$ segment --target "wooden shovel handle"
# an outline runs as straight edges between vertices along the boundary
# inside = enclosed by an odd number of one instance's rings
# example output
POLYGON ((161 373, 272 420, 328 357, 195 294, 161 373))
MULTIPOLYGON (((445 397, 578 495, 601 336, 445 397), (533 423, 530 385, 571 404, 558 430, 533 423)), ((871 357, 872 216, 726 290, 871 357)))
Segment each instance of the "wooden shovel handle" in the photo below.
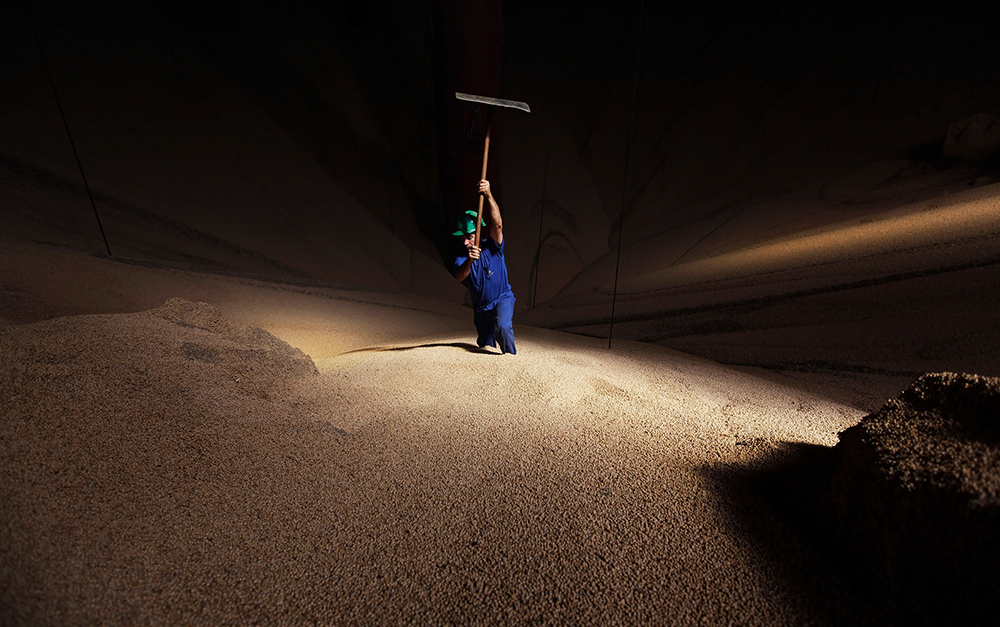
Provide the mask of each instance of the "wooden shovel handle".
MULTIPOLYGON (((481 236, 480 234, 484 201, 484 197, 480 192, 479 196, 477 216, 475 224, 475 246, 480 247, 481 236)), ((488 120, 487 125, 484 146, 481 176, 480 180, 485 180, 486 178, 488 157, 490 141, 490 125, 488 120)))

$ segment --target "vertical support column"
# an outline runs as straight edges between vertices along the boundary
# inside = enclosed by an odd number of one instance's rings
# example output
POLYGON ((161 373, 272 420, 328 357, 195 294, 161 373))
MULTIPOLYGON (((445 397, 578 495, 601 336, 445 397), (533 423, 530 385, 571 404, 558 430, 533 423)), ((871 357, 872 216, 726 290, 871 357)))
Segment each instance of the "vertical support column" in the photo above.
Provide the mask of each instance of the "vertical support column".
POLYGON ((440 218, 444 227, 451 227, 461 213, 476 206, 478 194, 476 186, 480 174, 487 119, 486 106, 457 101, 454 93, 459 92, 496 97, 500 92, 501 0, 431 0, 434 41, 434 63, 436 132, 437 136, 440 218), (469 137, 470 123, 478 122, 469 137))
POLYGON ((611 349, 614 328, 618 281, 620 271, 621 249, 623 238, 625 211, 627 204, 629 161, 631 142, 636 115, 636 107, 638 96, 639 77, 644 5, 644 0, 640 0, 639 4, 636 43, 635 64, 633 78, 633 86, 628 127, 624 167, 622 197, 619 225, 619 235, 617 249, 612 305, 609 328, 608 348, 611 349))

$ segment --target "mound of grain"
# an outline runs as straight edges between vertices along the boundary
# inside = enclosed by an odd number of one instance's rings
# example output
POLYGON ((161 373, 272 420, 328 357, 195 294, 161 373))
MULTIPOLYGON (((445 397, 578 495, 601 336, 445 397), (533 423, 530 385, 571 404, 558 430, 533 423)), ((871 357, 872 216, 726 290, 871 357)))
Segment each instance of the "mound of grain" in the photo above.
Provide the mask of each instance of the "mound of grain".
MULTIPOLYGON (((292 384, 317 371, 309 357, 263 330, 227 323, 214 306, 175 299, 156 309, 141 313, 68 317, 0 328, 0 399, 4 408, 0 429, 0 499, 3 523, 0 527, 0 624, 175 624, 192 622, 192 593, 245 585, 227 569, 268 538, 294 526, 294 505, 285 476, 296 484, 298 463, 287 435, 310 424, 281 399, 292 384)), ((221 624, 231 607, 214 601, 200 609, 203 624, 221 624)), ((270 572, 266 562, 252 574, 270 572)))
POLYGON ((271 374, 297 376, 317 373, 317 369, 309 356, 263 329, 237 325, 225 319, 218 307, 205 303, 195 303, 182 298, 172 298, 156 309, 146 312, 148 316, 165 320, 184 327, 206 331, 212 334, 213 343, 221 341, 229 350, 217 351, 208 347, 202 342, 182 342, 183 351, 188 358, 210 362, 225 361, 236 356, 242 365, 273 370, 271 374))
POLYGON ((838 537, 858 574, 879 594, 883 594, 899 617, 911 624, 980 623, 1000 611, 1000 383, 1000 379, 963 374, 944 373, 923 375, 907 391, 841 434, 842 461, 832 483, 830 506, 838 537))

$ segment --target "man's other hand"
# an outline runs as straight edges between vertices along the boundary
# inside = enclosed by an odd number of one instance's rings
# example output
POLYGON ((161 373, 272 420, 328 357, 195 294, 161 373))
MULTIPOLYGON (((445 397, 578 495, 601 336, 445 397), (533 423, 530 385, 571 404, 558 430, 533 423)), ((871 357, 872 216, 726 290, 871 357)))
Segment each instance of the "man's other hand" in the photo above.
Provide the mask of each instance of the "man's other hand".
POLYGON ((481 250, 480 248, 473 245, 473 246, 468 247, 468 257, 473 260, 476 260, 480 258, 480 254, 481 250))

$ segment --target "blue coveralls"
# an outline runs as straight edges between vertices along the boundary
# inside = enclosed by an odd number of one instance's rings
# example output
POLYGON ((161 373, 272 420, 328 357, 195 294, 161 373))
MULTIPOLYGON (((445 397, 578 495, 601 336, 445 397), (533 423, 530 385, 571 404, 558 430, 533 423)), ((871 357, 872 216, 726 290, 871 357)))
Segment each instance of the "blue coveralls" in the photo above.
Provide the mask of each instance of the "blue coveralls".
MULTIPOLYGON (((488 346, 494 347, 498 345, 502 353, 516 354, 516 349, 512 321, 515 298, 508 282, 507 270, 504 258, 504 242, 498 245, 489 236, 482 240, 480 259, 472 261, 468 278, 464 282, 470 293, 474 309, 474 321, 478 334, 477 344, 481 347, 488 346)), ((460 255, 453 261, 453 271, 457 271, 468 259, 468 255, 460 255)))

